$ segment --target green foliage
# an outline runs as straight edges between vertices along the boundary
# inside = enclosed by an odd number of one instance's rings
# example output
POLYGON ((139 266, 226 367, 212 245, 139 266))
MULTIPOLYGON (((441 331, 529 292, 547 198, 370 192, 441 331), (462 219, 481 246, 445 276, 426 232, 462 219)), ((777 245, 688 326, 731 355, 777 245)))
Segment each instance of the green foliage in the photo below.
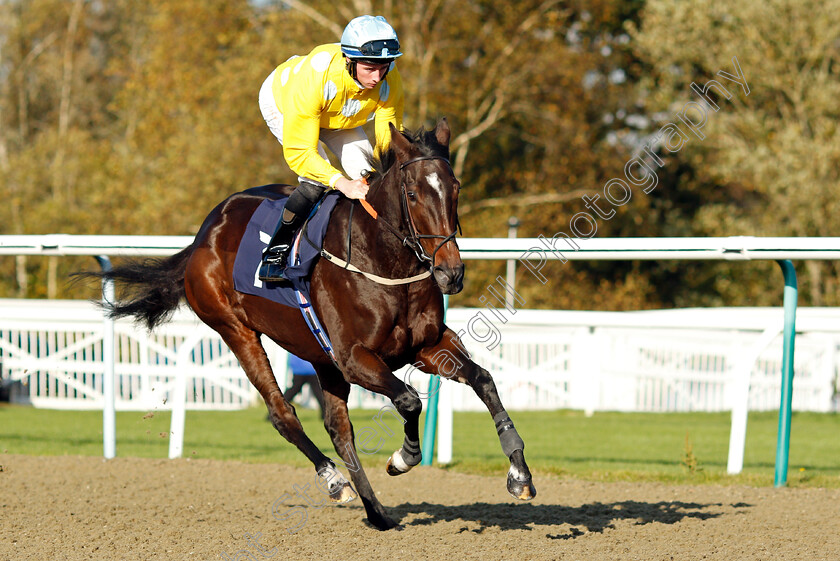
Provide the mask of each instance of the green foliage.
MULTIPOLYGON (((836 218, 839 208, 836 195, 840 166, 840 145, 837 134, 837 98, 840 93, 840 47, 835 39, 840 35, 840 5, 837 1, 785 0, 758 3, 745 0, 725 3, 653 1, 647 2, 638 26, 629 25, 639 58, 651 69, 640 82, 649 112, 664 111, 670 116, 685 102, 696 98, 689 88, 692 81, 702 86, 720 70, 732 73, 735 56, 749 84, 749 96, 737 85, 724 81, 733 97, 728 101, 718 96, 719 112, 709 112, 705 141, 690 142, 675 158, 690 170, 677 185, 696 199, 691 231, 696 235, 837 236, 840 232, 836 218)), ((838 305, 837 265, 814 263, 805 268, 804 302, 816 305, 838 305)), ((761 286, 768 290, 772 285, 741 277, 719 293, 745 300, 761 286)))
MULTIPOLYGON (((503 3, 480 0, 417 0, 376 2, 205 0, 110 0, 10 0, 0 4, 0 195, 0 234, 193 234, 209 211, 228 194, 258 184, 295 181, 278 144, 263 123, 256 100, 261 82, 277 64, 320 43, 336 41, 345 23, 361 11, 384 14, 399 32, 405 55, 399 62, 406 88, 406 126, 429 126, 445 114, 453 127, 453 164, 463 183, 460 211, 465 236, 504 237, 511 214, 521 219, 520 237, 568 232, 569 218, 584 209, 581 195, 601 193, 606 180, 623 175, 624 166, 649 136, 693 97, 690 82, 705 83, 737 57, 750 85, 749 97, 736 93, 704 126, 706 138, 664 158, 656 191, 635 197, 598 225, 598 236, 838 235, 836 187, 840 158, 837 139, 839 0, 713 3, 666 0, 527 0, 503 3)), ((620 310, 692 305, 777 305, 779 275, 761 264, 577 262, 550 265, 551 285, 547 288, 520 268, 517 287, 529 306, 620 310)), ((79 297, 80 291, 61 282, 70 266, 32 258, 0 260, 0 296, 79 297)), ((800 266, 802 303, 818 305, 838 304, 840 269, 836 264, 815 262, 800 266)), ((500 263, 470 262, 466 289, 453 305, 478 305, 478 297, 503 269, 500 263)))

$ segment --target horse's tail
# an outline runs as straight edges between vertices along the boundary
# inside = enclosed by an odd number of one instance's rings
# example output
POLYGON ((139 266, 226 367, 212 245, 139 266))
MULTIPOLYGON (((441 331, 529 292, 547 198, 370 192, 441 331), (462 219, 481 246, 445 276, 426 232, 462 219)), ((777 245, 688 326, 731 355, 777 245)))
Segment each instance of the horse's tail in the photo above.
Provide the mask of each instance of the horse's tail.
POLYGON ((81 278, 92 277, 113 281, 121 290, 120 299, 115 302, 105 302, 101 304, 110 318, 134 317, 137 322, 145 324, 150 331, 169 320, 185 294, 184 279, 187 262, 193 251, 191 244, 176 254, 166 258, 131 261, 106 271, 77 273, 81 278))

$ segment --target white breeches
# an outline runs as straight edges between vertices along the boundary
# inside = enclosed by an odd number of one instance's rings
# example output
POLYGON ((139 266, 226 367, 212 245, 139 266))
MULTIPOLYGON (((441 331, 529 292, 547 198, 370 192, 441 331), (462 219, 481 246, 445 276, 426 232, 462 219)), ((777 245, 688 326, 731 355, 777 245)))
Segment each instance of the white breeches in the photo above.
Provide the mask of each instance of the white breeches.
MULTIPOLYGON (((318 151, 322 158, 329 161, 324 145, 337 156, 346 175, 351 179, 357 179, 362 176, 362 172, 370 169, 367 159, 373 150, 370 142, 361 126, 350 129, 340 130, 320 129, 318 151)), ((270 130, 282 145, 283 141, 283 115, 278 108, 274 98, 271 84, 274 78, 273 71, 264 82, 259 92, 259 103, 262 114, 270 130)))

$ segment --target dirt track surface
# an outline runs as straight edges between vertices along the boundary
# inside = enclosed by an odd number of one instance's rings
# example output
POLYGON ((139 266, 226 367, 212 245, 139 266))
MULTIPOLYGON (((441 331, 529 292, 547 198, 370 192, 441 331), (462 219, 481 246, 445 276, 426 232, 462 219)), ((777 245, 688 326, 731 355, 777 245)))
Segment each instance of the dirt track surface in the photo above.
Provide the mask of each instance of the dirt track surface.
POLYGON ((383 466, 368 466, 368 474, 383 503, 405 529, 383 533, 366 526, 359 499, 344 506, 313 507, 294 494, 309 485, 310 500, 320 501, 312 471, 279 465, 197 460, 104 459, 84 457, 37 457, 0 455, 0 560, 95 559, 120 560, 179 559, 367 559, 584 560, 840 560, 840 490, 759 488, 586 482, 537 477, 538 497, 530 504, 515 504, 504 489, 504 477, 470 476, 422 466, 396 479, 385 475, 383 466), (300 524, 295 534, 286 530, 300 524))

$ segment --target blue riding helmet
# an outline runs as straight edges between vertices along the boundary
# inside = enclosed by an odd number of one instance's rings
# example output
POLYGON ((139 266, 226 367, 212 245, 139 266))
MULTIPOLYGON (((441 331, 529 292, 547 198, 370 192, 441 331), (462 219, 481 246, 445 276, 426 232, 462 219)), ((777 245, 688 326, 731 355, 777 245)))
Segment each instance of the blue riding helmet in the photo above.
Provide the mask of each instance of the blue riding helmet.
POLYGON ((402 55, 399 42, 395 31, 383 16, 377 16, 363 15, 351 20, 345 28, 341 38, 341 51, 350 59, 364 59, 374 61, 388 62, 402 55))

